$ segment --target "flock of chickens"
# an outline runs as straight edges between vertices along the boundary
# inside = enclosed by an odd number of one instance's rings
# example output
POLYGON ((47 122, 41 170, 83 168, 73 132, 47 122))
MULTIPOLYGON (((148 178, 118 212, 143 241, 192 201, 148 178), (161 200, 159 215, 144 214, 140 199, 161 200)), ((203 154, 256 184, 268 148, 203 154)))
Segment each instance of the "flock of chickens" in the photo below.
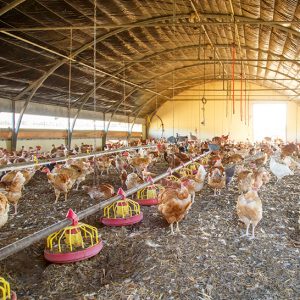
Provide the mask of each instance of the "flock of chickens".
MULTIPOLYGON (((269 182, 270 174, 266 168, 269 161, 270 171, 280 180, 285 176, 293 174, 294 170, 300 168, 296 158, 299 152, 298 146, 294 144, 278 145, 271 142, 265 142, 257 144, 243 143, 233 144, 229 142, 227 138, 214 138, 212 143, 216 146, 212 152, 201 160, 200 164, 195 174, 186 174, 182 172, 174 172, 164 179, 160 182, 164 187, 163 191, 158 195, 158 209, 162 215, 171 226, 171 233, 174 234, 174 224, 176 224, 176 231, 179 231, 179 222, 183 220, 190 210, 195 199, 195 195, 202 190, 206 181, 209 187, 213 189, 215 197, 221 195, 221 190, 226 188, 229 184, 236 183, 240 194, 237 200, 237 213, 239 218, 246 226, 246 236, 252 223, 252 238, 254 238, 254 231, 256 226, 262 218, 262 202, 258 194, 261 187, 269 182)), ((110 154, 88 159, 80 159, 70 158, 64 163, 51 163, 45 167, 37 165, 32 168, 24 169, 20 171, 11 171, 1 175, 0 186, 0 229, 8 220, 9 204, 13 204, 17 215, 18 203, 25 187, 37 171, 45 173, 54 190, 56 204, 62 193, 67 201, 69 191, 75 187, 77 191, 81 183, 85 181, 89 174, 94 174, 94 178, 100 178, 103 173, 117 172, 123 187, 130 189, 138 186, 157 174, 148 171, 149 165, 154 165, 159 161, 165 161, 171 169, 176 167, 207 151, 209 147, 209 142, 200 143, 196 141, 186 142, 179 145, 168 144, 161 140, 155 144, 153 148, 130 151, 126 151, 121 154, 110 154)), ((91 186, 84 185, 80 187, 93 199, 100 201, 112 197, 115 193, 114 187, 109 183, 102 183, 91 186)), ((0 166, 29 157, 33 158, 40 149, 26 151, 23 147, 20 152, 10 153, 4 149, 0 149, 0 166)), ((38 153, 43 157, 47 154, 38 153)), ((54 149, 62 149, 63 145, 59 147, 54 149)))

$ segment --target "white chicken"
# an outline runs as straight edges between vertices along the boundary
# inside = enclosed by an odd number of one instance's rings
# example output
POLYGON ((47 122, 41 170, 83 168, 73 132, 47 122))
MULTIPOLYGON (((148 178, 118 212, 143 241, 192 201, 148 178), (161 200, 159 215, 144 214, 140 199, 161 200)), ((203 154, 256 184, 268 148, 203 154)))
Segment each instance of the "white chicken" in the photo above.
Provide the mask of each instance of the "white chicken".
POLYGON ((274 157, 271 157, 270 162, 270 169, 273 174, 277 177, 277 182, 283 178, 283 177, 291 175, 294 175, 293 171, 291 171, 289 167, 287 165, 279 163, 275 161, 274 157))

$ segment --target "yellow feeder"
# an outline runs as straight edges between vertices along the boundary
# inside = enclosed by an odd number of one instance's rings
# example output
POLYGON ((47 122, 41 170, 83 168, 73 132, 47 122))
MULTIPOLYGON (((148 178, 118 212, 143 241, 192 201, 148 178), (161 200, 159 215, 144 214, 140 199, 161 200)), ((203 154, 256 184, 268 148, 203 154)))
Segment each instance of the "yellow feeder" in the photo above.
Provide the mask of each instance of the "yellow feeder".
POLYGON ((1 298, 0 299, 7 300, 7 299, 16 300, 17 298, 15 293, 11 291, 10 284, 2 277, 0 277, 0 294, 1 298))
POLYGON ((106 206, 104 209, 104 215, 101 219, 102 223, 108 226, 125 226, 134 224, 141 221, 143 218, 143 214, 140 210, 140 205, 135 201, 129 199, 125 197, 125 192, 121 189, 119 189, 118 193, 123 199, 116 201, 110 205, 106 206))
POLYGON ((200 160, 200 164, 205 165, 203 166, 208 165, 208 163, 210 159, 210 155, 211 154, 207 155, 200 160))
POLYGON ((198 170, 198 169, 200 166, 201 165, 197 162, 195 162, 191 164, 187 167, 193 172, 191 173, 196 174, 198 170))
POLYGON ((185 167, 181 169, 178 171, 179 174, 184 177, 185 176, 193 175, 193 173, 191 169, 185 167))
POLYGON ((103 244, 101 240, 99 241, 98 231, 96 227, 90 226, 90 225, 78 222, 78 218, 76 214, 70 209, 66 217, 73 220, 73 224, 62 229, 48 236, 46 248, 44 252, 44 255, 47 260, 56 263, 66 263, 78 261, 86 259, 91 257, 97 254, 102 250, 103 244))
POLYGON ((140 205, 144 206, 157 205, 158 203, 158 194, 165 189, 162 185, 157 184, 153 184, 151 185, 146 187, 142 189, 137 192, 137 201, 140 205))
POLYGON ((167 182, 168 181, 177 182, 179 183, 180 181, 181 180, 177 177, 173 175, 170 175, 166 177, 167 182))

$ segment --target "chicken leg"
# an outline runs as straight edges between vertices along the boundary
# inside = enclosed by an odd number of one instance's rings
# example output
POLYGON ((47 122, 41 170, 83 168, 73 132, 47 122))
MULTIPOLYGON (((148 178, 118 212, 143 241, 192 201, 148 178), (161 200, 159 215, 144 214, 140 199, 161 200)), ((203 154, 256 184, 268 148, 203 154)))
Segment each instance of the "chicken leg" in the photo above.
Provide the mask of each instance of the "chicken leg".
POLYGON ((253 224, 252 222, 252 237, 251 235, 250 239, 255 239, 255 228, 257 224, 253 224))
POLYGON ((17 215, 18 205, 18 203, 15 203, 14 206, 14 210, 15 210, 13 215, 17 215))
POLYGON ((214 192, 214 196, 217 196, 217 189, 215 187, 214 192))
POLYGON ((174 235, 173 224, 173 223, 170 224, 171 230, 171 235, 174 235))
POLYGON ((56 190, 55 191, 56 198, 55 201, 55 205, 57 203, 60 196, 60 191, 56 190))
POLYGON ((179 222, 176 222, 176 230, 174 231, 179 232, 180 232, 179 226, 179 222))
POLYGON ((195 192, 192 192, 191 197, 192 195, 192 203, 194 203, 195 199, 195 192))

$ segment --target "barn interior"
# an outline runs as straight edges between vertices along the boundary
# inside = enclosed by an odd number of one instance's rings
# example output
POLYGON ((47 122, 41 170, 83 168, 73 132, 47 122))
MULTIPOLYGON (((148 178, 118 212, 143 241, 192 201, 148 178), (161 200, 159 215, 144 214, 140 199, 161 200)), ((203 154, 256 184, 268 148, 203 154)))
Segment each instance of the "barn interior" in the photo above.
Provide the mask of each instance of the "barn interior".
POLYGON ((106 0, 0 0, 0 297, 7 299, 50 299, 298 299, 297 276, 299 269, 299 191, 300 149, 299 68, 300 6, 297 0, 212 0, 106 0), (180 189, 187 176, 190 184, 203 180, 204 186, 191 192, 191 209, 187 209, 179 224, 181 232, 170 235, 169 220, 163 212, 163 196, 157 192, 157 203, 136 206, 144 188, 169 181, 174 172, 176 187, 166 184, 163 191, 180 189), (61 253, 66 255, 68 246, 79 245, 77 231, 87 232, 86 226, 79 229, 73 210, 79 216, 79 220, 96 228, 99 254, 87 260, 65 264, 55 262, 43 257, 47 236, 64 229, 65 245, 61 253), (239 203, 247 200, 248 195, 263 207, 254 239, 241 237, 246 227, 240 214, 239 203), (122 227, 106 226, 104 219, 109 212, 108 206, 126 200, 129 208, 144 221, 122 227), (56 187, 59 171, 73 167, 81 174, 80 180, 66 177, 72 186, 56 187), (91 196, 91 187, 105 188, 108 196, 91 196), (214 170, 220 172, 220 188, 212 184, 214 170), (253 181, 245 191, 241 185, 242 174, 253 181), (134 185, 127 184, 132 173, 139 177, 134 185), (57 191, 65 192, 66 198, 57 200, 57 191), (8 284, 16 294, 7 289, 8 284))

